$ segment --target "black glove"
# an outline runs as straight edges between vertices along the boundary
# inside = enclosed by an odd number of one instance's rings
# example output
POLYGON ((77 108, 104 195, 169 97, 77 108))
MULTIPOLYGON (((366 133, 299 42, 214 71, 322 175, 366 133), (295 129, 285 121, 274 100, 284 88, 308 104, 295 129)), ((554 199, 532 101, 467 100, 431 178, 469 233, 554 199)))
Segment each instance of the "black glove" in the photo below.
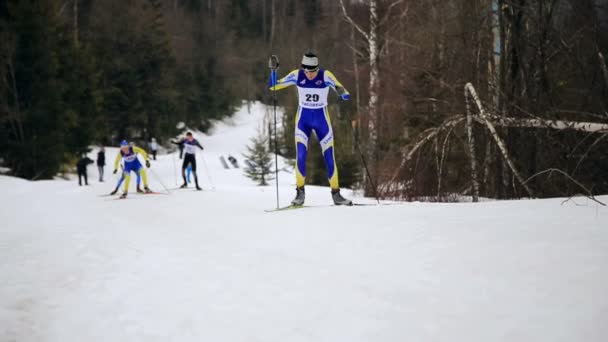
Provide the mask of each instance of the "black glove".
POLYGON ((147 160, 145 162, 146 167, 149 168, 150 168, 150 162, 151 161, 147 160))
POLYGON ((275 55, 271 55, 270 59, 269 57, 268 65, 270 69, 275 70, 279 67, 279 60, 277 56, 275 55))
POLYGON ((116 169, 114 169, 113 172, 113 174, 116 174, 118 170, 116 169))

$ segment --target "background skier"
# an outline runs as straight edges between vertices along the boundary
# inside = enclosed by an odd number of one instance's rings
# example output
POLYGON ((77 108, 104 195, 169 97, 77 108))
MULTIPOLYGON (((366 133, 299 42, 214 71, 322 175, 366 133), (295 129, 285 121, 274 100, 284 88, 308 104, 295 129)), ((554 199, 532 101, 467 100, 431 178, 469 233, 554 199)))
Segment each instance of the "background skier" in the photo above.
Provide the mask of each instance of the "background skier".
POLYGON ((194 138, 191 132, 186 132, 186 138, 176 142, 174 141, 170 141, 174 144, 180 146, 180 149, 183 149, 184 155, 182 167, 182 172, 183 182, 181 188, 186 188, 188 183, 186 175, 186 170, 190 164, 192 171, 194 175, 195 185, 197 190, 202 190, 199 185, 198 180, 196 169, 196 149, 197 147, 204 151, 203 146, 194 138))
POLYGON ((156 160, 157 151, 158 149, 158 145, 155 138, 153 137, 149 145, 151 152, 153 160, 156 160))

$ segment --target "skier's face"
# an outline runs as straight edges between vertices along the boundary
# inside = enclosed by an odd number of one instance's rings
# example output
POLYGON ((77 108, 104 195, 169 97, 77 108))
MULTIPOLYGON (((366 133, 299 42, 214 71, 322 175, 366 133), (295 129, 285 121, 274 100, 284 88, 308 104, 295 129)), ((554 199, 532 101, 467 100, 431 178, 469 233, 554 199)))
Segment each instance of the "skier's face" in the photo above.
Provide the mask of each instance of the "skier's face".
POLYGON ((124 153, 127 153, 129 150, 129 146, 122 146, 121 149, 124 153))
POLYGON ((309 80, 313 80, 316 77, 318 73, 318 69, 313 71, 307 70, 305 69, 304 71, 306 76, 309 80))
POLYGON ((188 141, 192 141, 193 140, 193 136, 191 135, 187 135, 186 138, 188 141))

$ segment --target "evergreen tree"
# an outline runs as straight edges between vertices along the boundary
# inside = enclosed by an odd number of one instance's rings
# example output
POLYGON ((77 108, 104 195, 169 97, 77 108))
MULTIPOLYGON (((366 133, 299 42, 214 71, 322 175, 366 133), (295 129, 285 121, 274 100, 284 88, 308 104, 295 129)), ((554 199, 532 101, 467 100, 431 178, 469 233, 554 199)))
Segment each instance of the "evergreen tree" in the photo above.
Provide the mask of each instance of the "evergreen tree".
POLYGON ((246 162, 245 174, 251 179, 256 182, 261 186, 267 185, 266 181, 274 179, 272 175, 272 157, 268 145, 268 138, 261 134, 256 137, 251 139, 251 145, 247 147, 248 153, 244 155, 246 162))
POLYGON ((58 77, 59 64, 58 51, 62 48, 70 48, 59 44, 59 25, 56 19, 55 9, 49 1, 10 1, 7 8, 8 12, 2 23, 11 39, 5 47, 6 54, 2 67, 8 69, 4 80, 9 86, 1 96, 6 99, 6 106, 9 112, 9 122, 3 120, 1 128, 3 132, 0 136, 3 140, 0 144, 0 154, 15 175, 29 179, 50 178, 57 174, 64 157, 65 147, 63 134, 66 122, 66 109, 62 100, 63 82, 58 77))

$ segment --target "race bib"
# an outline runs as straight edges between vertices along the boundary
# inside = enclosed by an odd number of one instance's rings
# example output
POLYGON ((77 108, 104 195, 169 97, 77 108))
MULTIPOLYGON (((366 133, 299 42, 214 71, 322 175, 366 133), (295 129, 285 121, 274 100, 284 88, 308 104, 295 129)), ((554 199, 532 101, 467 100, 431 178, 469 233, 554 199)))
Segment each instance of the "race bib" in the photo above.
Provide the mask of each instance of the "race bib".
POLYGON ((301 107, 306 108, 312 109, 319 108, 325 108, 328 104, 327 98, 328 100, 329 87, 319 88, 312 88, 298 87, 299 101, 301 107))

